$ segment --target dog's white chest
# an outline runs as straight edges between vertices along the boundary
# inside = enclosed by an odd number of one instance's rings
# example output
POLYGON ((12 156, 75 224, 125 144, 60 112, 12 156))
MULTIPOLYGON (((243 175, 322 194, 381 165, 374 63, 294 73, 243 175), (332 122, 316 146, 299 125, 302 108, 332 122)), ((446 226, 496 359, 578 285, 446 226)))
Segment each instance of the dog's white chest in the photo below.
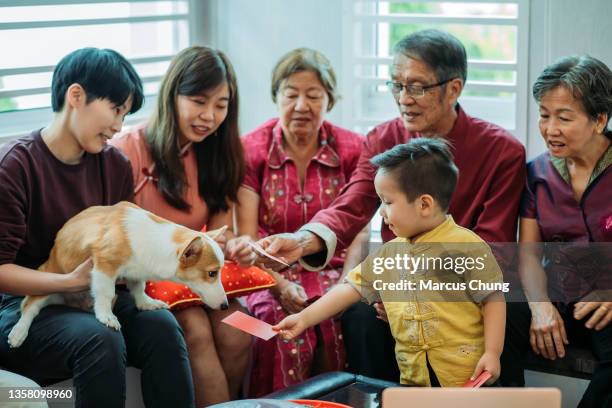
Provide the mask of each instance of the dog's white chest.
POLYGON ((135 279, 169 278, 174 276, 178 265, 177 254, 177 243, 173 241, 173 236, 176 231, 177 226, 170 223, 155 221, 148 212, 134 208, 128 208, 125 219, 125 231, 132 250, 130 259, 124 265, 120 274, 128 278, 135 279))

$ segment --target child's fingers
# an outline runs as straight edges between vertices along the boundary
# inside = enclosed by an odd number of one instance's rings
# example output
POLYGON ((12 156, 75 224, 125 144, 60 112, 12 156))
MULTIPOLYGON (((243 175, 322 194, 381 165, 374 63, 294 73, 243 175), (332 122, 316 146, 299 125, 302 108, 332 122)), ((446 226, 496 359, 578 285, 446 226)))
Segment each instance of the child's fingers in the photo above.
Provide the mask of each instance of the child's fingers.
POLYGON ((288 331, 294 329, 296 325, 296 323, 292 318, 292 316, 288 316, 290 317, 285 318, 275 325, 272 326, 272 329, 276 331, 288 331))
POLYGON ((293 340, 297 335, 293 333, 289 330, 288 330, 283 329, 279 330, 279 336, 286 340, 293 340))
POLYGON ((485 370, 489 372, 491 376, 486 382, 487 386, 495 383, 500 376, 500 370, 499 366, 495 367, 491 366, 493 367, 486 367, 485 370))
POLYGON ((284 321, 286 320, 282 320, 282 321, 272 326, 272 329, 275 331, 280 331, 284 330, 288 328, 287 326, 288 326, 287 322, 284 321))
POLYGON ((481 374, 484 369, 484 366, 482 362, 480 361, 479 361, 471 377, 470 376, 470 380, 473 380, 481 374))
POLYGON ((290 331, 286 329, 284 325, 280 324, 277 325, 273 326, 272 327, 272 331, 273 330, 279 333, 277 334, 282 337, 282 338, 286 340, 290 340, 294 337, 290 332, 290 331))

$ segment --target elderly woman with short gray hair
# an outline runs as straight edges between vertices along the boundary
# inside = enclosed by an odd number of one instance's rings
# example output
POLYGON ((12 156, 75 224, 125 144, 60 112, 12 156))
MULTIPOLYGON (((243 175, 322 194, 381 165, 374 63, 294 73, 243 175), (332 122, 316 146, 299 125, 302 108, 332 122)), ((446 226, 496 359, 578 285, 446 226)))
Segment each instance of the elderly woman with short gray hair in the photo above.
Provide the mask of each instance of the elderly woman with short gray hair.
POLYGON ((521 206, 519 271, 527 303, 508 303, 506 344, 502 358, 502 383, 507 386, 524 386, 522 359, 530 344, 535 353, 551 360, 565 357, 567 344, 586 343, 599 362, 579 407, 612 407, 612 316, 611 279, 612 251, 603 242, 612 242, 612 132, 607 128, 612 111, 612 72, 603 62, 588 56, 562 58, 545 69, 533 85, 533 95, 539 105, 539 129, 549 150, 528 163, 528 179, 521 206))
MULTIPOLYGON (((247 162, 245 180, 239 192, 239 225, 242 233, 258 239, 274 234, 295 231, 310 220, 318 211, 328 206, 348 181, 356 167, 363 143, 362 136, 328 122, 325 117, 337 100, 336 77, 328 59, 318 51, 300 47, 288 53, 279 60, 273 71, 271 91, 279 116, 266 122, 242 138, 247 162)), ((287 343, 278 337, 268 341, 257 340, 255 344, 249 395, 257 397, 302 381, 315 373, 331 370, 344 370, 345 359, 340 323, 332 318, 303 334, 299 339, 287 343)), ((298 312, 306 306, 308 301, 322 295, 340 279, 345 258, 343 251, 330 254, 329 267, 323 271, 311 272, 296 264, 275 275, 279 284, 271 290, 261 291, 249 296, 247 302, 249 309, 254 316, 273 325, 289 314, 298 312)))

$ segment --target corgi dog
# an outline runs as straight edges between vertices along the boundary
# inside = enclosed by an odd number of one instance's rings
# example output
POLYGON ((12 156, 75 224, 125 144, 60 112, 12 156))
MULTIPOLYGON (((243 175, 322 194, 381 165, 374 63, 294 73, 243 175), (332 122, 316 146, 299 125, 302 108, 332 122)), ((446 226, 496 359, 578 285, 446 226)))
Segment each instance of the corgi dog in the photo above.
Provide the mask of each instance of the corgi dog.
MULTIPOLYGON (((93 299, 93 310, 97 319, 108 327, 119 330, 120 323, 112 311, 113 300, 115 296, 115 284, 118 279, 124 279, 139 311, 167 308, 166 303, 149 297, 145 292, 146 280, 169 280, 185 284, 198 294, 207 305, 214 309, 227 309, 228 303, 219 272, 224 263, 224 253, 214 240, 226 231, 226 227, 205 233, 192 230, 163 219, 128 202, 121 202, 112 206, 96 206, 86 209, 69 220, 59 231, 48 260, 37 269, 42 271, 58 273, 69 273, 90 257, 92 261, 90 292, 93 299)), ((8 341, 11 347, 19 347, 26 338, 32 321, 46 305, 66 303, 61 293, 41 296, 26 296, 21 303, 21 316, 9 334, 8 341)))

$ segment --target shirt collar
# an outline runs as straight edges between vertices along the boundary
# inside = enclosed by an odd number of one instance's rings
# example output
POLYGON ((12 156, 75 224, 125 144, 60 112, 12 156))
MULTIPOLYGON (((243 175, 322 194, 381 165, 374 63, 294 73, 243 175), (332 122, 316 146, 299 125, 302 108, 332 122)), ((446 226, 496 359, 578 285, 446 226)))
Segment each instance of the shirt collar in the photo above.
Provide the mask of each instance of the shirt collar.
POLYGON ((445 237, 456 227, 456 223, 451 215, 447 215, 446 220, 439 225, 435 228, 421 235, 415 239, 413 243, 430 242, 440 242, 440 238, 445 237))
POLYGON ((468 116, 462 108, 459 103, 457 103, 455 109, 457 116, 453 125, 453 126, 445 138, 451 144, 451 148, 454 154, 459 151, 461 151, 460 144, 462 144, 468 132, 468 116))
POLYGON ((612 144, 611 142, 606 151, 598 161, 595 167, 589 180, 589 185, 593 181, 609 167, 612 163, 612 144))
MULTIPOLYGON (((589 179, 587 186, 589 185, 612 164, 612 142, 607 149, 597 162, 589 179)), ((553 165, 563 179, 566 183, 571 184, 571 179, 567 167, 565 159, 556 157, 549 154, 550 160, 553 165)))
MULTIPOLYGON (((323 122, 319 132, 319 148, 311 160, 316 161, 323 165, 330 167, 340 167, 340 157, 333 147, 335 141, 333 135, 328 135, 328 122, 323 122)), ((279 120, 272 130, 272 142, 269 149, 268 156, 268 166, 275 169, 281 168, 286 161, 292 160, 287 154, 283 146, 283 137, 282 128, 279 120)))
MULTIPOLYGON (((442 137, 449 143, 451 150, 456 159, 457 152, 462 151, 461 145, 462 145, 466 136, 469 132, 469 117, 462 108, 459 103, 456 103, 455 110, 457 115, 454 124, 446 136, 438 136, 434 135, 433 137, 442 137)), ((398 126, 405 132, 409 132, 405 129, 401 116, 398 120, 398 126)), ((414 137, 426 137, 419 133, 416 133, 414 137)))
POLYGON ((191 150, 191 148, 193 144, 192 142, 188 142, 187 144, 180 149, 179 153, 179 157, 183 158, 186 157, 191 150))

